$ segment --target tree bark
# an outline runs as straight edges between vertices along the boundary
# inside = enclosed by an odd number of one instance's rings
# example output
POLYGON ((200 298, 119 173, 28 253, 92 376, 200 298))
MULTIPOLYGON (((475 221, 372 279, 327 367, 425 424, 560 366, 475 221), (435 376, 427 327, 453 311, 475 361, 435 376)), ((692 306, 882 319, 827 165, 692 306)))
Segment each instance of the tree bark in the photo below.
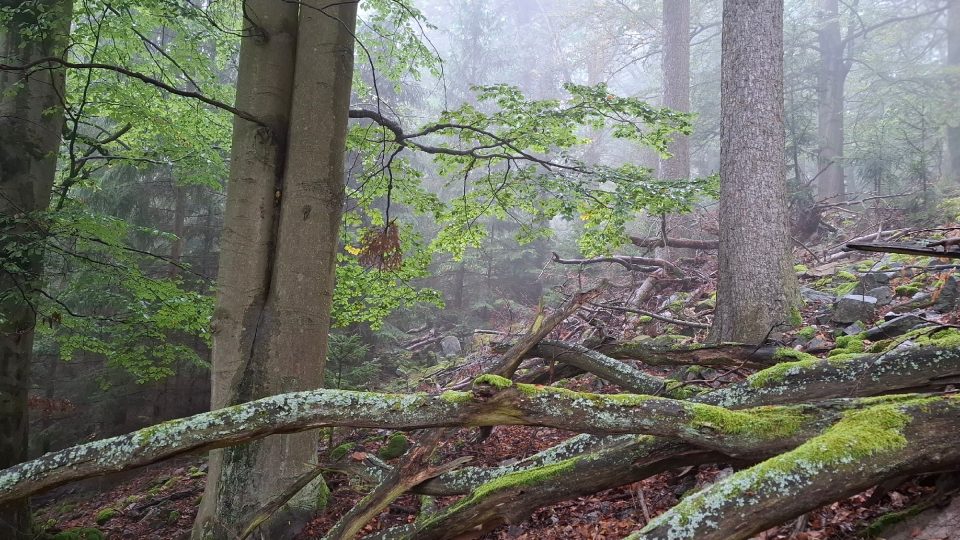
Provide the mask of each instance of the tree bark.
MULTIPOLYGON (((689 36, 690 4, 689 0, 663 0, 663 34, 664 38, 662 67, 663 77, 663 105, 676 111, 690 112, 690 41, 689 36)), ((689 141, 687 136, 677 134, 668 146, 668 150, 672 157, 666 160, 660 159, 660 177, 667 179, 687 179, 690 175, 689 141)))
MULTIPOLYGON (((30 386, 30 371, 37 314, 34 307, 34 290, 42 276, 42 230, 37 213, 47 210, 55 177, 57 158, 63 125, 64 72, 62 68, 42 68, 30 71, 0 71, 0 241, 6 244, 4 254, 4 270, 0 275, 0 467, 8 467, 26 459, 28 450, 28 419, 27 396, 30 386)), ((15 9, 0 32, 0 62, 21 65, 47 57, 65 56, 72 12, 72 2, 64 0, 40 0, 29 4, 5 1, 0 6, 15 9)), ((0 505, 0 537, 15 539, 31 537, 29 504, 25 498, 0 505)))
MULTIPOLYGON (((956 88, 960 82, 960 0, 950 0, 948 7, 947 20, 947 36, 948 52, 946 61, 948 68, 953 71, 947 75, 952 88, 956 88)), ((948 179, 960 184, 960 125, 953 124, 947 127, 946 132, 948 161, 948 179)))
MULTIPOLYGON (((285 156, 293 81, 297 26, 297 5, 266 0, 246 0, 247 19, 241 45, 236 102, 237 108, 255 112, 265 126, 238 117, 234 118, 230 179, 228 185, 217 282, 217 305, 211 326, 213 334, 212 361, 212 410, 238 403, 242 397, 237 390, 246 377, 259 377, 262 373, 247 373, 247 364, 253 361, 254 343, 270 284, 275 222, 279 201, 276 196, 282 186, 282 169, 285 156)), ((229 500, 239 495, 221 491, 224 451, 215 451, 210 454, 206 489, 195 524, 194 537, 215 536, 215 520, 220 512, 236 517, 232 509, 223 507, 234 503, 229 500)))
POLYGON ((821 26, 818 32, 819 54, 819 66, 817 78, 818 148, 818 163, 817 194, 819 199, 834 202, 842 201, 845 194, 844 171, 842 163, 844 139, 844 91, 845 81, 850 68, 844 58, 844 48, 839 17, 839 0, 821 0, 820 22, 821 26))
MULTIPOLYGON (((285 4, 280 10, 270 1, 246 9, 262 19, 254 22, 267 37, 244 38, 241 64, 237 108, 252 111, 269 120, 273 138, 238 119, 239 139, 234 142, 240 161, 231 174, 247 185, 234 199, 225 227, 234 243, 228 259, 221 259, 221 276, 229 274, 218 295, 218 342, 224 348, 214 359, 214 407, 245 402, 267 396, 321 387, 325 364, 340 221, 344 194, 344 155, 353 67, 353 36, 357 3, 314 1, 297 4, 285 4)), ((318 443, 315 430, 260 440, 213 454, 207 489, 193 534, 199 538, 233 538, 239 531, 233 530, 312 468, 318 443)), ((268 538, 291 538, 312 515, 317 503, 314 484, 310 484, 260 527, 268 538)))
POLYGON ((713 340, 760 344, 773 330, 788 327, 798 302, 788 231, 785 168, 785 140, 783 110, 783 0, 730 0, 724 2, 722 41, 721 92, 721 169, 719 279, 717 304, 712 335, 713 340))

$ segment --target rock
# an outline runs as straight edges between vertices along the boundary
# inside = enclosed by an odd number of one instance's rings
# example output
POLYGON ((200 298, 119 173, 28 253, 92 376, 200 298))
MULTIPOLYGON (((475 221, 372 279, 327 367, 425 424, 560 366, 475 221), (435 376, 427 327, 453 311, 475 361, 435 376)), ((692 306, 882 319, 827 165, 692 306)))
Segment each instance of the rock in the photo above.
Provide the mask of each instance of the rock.
POLYGON ((861 322, 857 321, 843 329, 843 334, 850 336, 857 335, 865 331, 861 322))
POLYGON ((885 306, 891 303, 893 299, 893 291, 887 286, 879 286, 866 291, 865 295, 877 298, 877 306, 885 306))
POLYGON ((462 354, 462 347, 458 338, 454 336, 445 336, 440 343, 443 356, 456 356, 462 354))
POLYGON ((875 317, 877 304, 877 298, 871 296, 850 294, 840 298, 835 305, 830 319, 834 322, 844 324, 849 324, 858 321, 866 321, 871 320, 875 317))
POLYGON ((922 326, 932 325, 920 317, 913 314, 907 314, 896 317, 866 331, 866 340, 875 341, 896 337, 922 326))
POLYGON ((939 313, 945 313, 953 311, 958 308, 958 301, 960 301, 960 282, 951 274, 941 288, 933 307, 933 310, 939 313))
POLYGON ((858 286, 855 292, 865 292, 878 287, 889 284, 892 274, 887 272, 875 272, 871 271, 865 273, 860 277, 858 286))
POLYGON ((826 293, 807 287, 801 287, 800 292, 803 299, 812 302, 826 303, 830 302, 831 303, 835 301, 835 296, 828 293, 826 293))
POLYGON ((803 347, 803 351, 812 354, 817 354, 826 352, 832 349, 832 343, 818 337, 814 337, 803 347))

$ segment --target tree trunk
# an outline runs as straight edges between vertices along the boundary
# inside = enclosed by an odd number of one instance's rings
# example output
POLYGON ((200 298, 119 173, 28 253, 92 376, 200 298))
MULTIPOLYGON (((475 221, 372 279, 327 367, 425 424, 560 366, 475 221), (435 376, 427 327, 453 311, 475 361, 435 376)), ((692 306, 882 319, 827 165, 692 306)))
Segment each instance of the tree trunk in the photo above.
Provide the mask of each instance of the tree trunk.
MULTIPOLYGON (((663 23, 664 43, 662 67, 663 75, 663 106, 682 112, 690 112, 690 44, 689 35, 690 5, 689 0, 663 0, 663 23)), ((672 158, 660 161, 660 177, 667 179, 679 179, 690 178, 689 140, 687 136, 677 134, 667 148, 672 158)))
POLYGON ((787 326, 797 307, 796 280, 792 266, 788 228, 785 169, 785 138, 783 116, 783 0, 729 0, 724 2, 721 79, 721 177, 718 299, 712 335, 714 340, 759 343, 773 330, 787 326))
MULTIPOLYGON (((263 376, 258 372, 248 372, 247 363, 254 367, 254 342, 269 287, 278 200, 276 196, 281 186, 292 92, 297 28, 297 4, 276 3, 271 0, 248 0, 245 7, 247 15, 244 36, 241 43, 236 102, 237 108, 254 113, 267 127, 239 118, 234 119, 230 174, 222 235, 218 276, 217 306, 211 326, 213 331, 211 400, 213 409, 218 409, 239 401, 238 388, 248 378, 263 376)), ((235 523, 241 510, 232 508, 240 494, 221 489, 221 474, 232 475, 233 470, 223 471, 223 451, 217 450, 210 453, 207 485, 195 524, 194 537, 227 537, 230 533, 220 528, 218 517, 226 524, 235 523)))
MULTIPOLYGON (((238 84, 238 108, 255 112, 265 105, 284 117, 290 111, 287 141, 278 141, 272 151, 264 155, 256 132, 239 135, 246 144, 233 151, 269 158, 251 163, 258 186, 253 201, 227 200, 245 208, 229 210, 225 230, 234 233, 235 213, 249 212, 261 243, 255 245, 256 274, 240 277, 251 286, 244 305, 237 306, 221 280, 220 307, 229 302, 233 311, 230 336, 220 336, 226 350, 219 357, 215 341, 214 405, 240 403, 280 393, 317 388, 322 385, 331 309, 338 237, 344 194, 343 165, 353 65, 353 32, 357 4, 326 2, 302 3, 297 30, 293 28, 297 9, 282 11, 284 17, 271 20, 283 40, 270 52, 271 39, 264 45, 243 43, 249 64, 241 63, 241 80, 238 84), (278 103, 240 103, 241 88, 250 88, 248 99, 263 100, 260 85, 274 84, 278 103), (259 54, 278 61, 273 67, 282 72, 271 75, 259 54), (241 87, 245 69, 261 69, 252 81, 241 87), (297 38, 295 72, 290 80, 295 34, 297 38), (272 207, 267 221, 261 208, 272 207), (286 77, 282 84, 272 81, 273 76, 286 77)), ((194 534, 206 538, 228 538, 236 535, 235 528, 311 469, 316 458, 317 434, 313 431, 274 437, 224 451, 211 466, 206 498, 194 534)), ((261 527, 266 538, 288 538, 296 534, 316 510, 315 483, 309 485, 261 527)), ((230 244, 232 261, 221 259, 221 273, 249 273, 243 244, 230 244)), ((235 172, 243 183, 250 174, 245 163, 239 163, 235 172)), ((275 18, 278 12, 272 4, 263 8, 275 18)), ((218 322, 229 313, 217 310, 218 322)))
POLYGON ((843 114, 845 81, 849 68, 843 57, 843 45, 839 17, 839 0, 821 0, 821 27, 818 31, 820 62, 817 81, 818 115, 818 165, 817 190, 819 199, 837 202, 843 199, 845 193, 844 174, 842 163, 844 138, 844 121, 843 114))
MULTIPOLYGON (((32 71, 0 71, 0 241, 6 244, 3 256, 5 270, 0 276, 0 467, 7 467, 27 459, 28 446, 28 420, 27 397, 30 386, 30 368, 37 315, 33 303, 33 291, 42 275, 42 251, 37 246, 43 232, 36 213, 47 210, 56 173, 56 164, 63 124, 64 69, 40 66, 32 71)), ((72 11, 72 2, 59 0, 40 0, 30 4, 6 1, 1 4, 5 10, 17 8, 0 31, 0 62, 22 65, 47 57, 64 56, 72 11), (46 29, 39 37, 29 33, 39 28, 46 29)), ((16 539, 31 537, 29 505, 25 498, 0 505, 0 537, 16 539)))
MULTIPOLYGON (((947 58, 948 67, 955 71, 948 75, 953 88, 957 88, 958 82, 960 82, 960 0, 950 0, 948 9, 947 30, 948 53, 947 58)), ((946 134, 949 161, 948 166, 948 178, 954 182, 960 182, 960 126, 955 119, 955 124, 947 127, 946 134)))

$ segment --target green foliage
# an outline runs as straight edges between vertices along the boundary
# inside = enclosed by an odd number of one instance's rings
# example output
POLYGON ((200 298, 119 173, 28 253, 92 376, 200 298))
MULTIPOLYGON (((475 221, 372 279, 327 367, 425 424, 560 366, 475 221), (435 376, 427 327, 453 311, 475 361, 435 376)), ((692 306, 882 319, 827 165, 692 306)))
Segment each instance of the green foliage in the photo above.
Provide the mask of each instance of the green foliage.
POLYGON ((325 369, 326 387, 341 389, 359 389, 368 388, 369 384, 382 369, 377 360, 367 360, 366 356, 370 350, 370 345, 363 343, 359 336, 351 335, 331 334, 329 338, 329 347, 327 369, 325 369))

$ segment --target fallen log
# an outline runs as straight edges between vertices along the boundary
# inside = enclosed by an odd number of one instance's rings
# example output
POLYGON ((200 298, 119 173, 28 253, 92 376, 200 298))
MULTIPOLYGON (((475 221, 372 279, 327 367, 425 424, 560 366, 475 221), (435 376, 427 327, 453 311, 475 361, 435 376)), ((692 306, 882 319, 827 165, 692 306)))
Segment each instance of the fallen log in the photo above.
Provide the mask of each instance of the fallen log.
POLYGON ((895 243, 860 243, 852 242, 845 245, 847 249, 859 251, 903 254, 919 256, 928 256, 940 258, 956 259, 960 259, 960 251, 948 249, 949 246, 938 247, 921 244, 895 243))

